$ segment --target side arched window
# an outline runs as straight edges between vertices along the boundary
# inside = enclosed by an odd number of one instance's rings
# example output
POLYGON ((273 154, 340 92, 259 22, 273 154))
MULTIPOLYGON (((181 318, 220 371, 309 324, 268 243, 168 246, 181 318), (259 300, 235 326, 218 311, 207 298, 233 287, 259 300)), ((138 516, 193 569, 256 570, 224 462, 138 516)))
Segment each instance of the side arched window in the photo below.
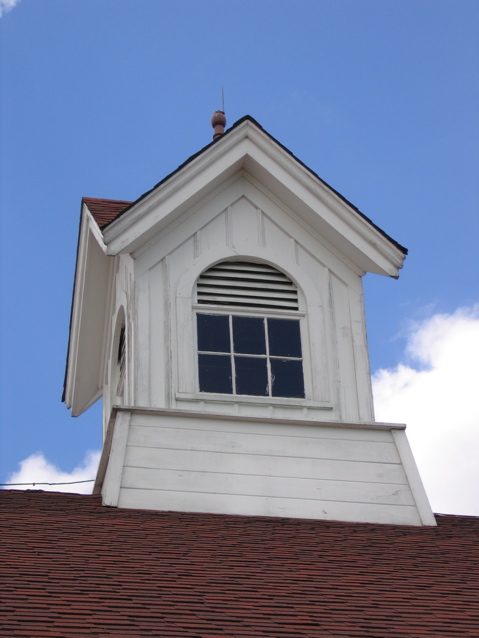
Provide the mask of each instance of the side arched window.
POLYGON ((118 397, 124 397, 124 390, 126 371, 126 342, 125 325, 123 324, 120 330, 118 341, 117 363, 118 369, 118 381, 116 393, 118 397))
POLYGON ((242 395, 305 398, 300 322, 298 311, 298 292, 294 283, 283 273, 268 264, 250 262, 224 261, 203 272, 197 282, 197 313, 198 376, 200 392, 242 395))
POLYGON ((120 404, 124 402, 125 394, 126 372, 127 362, 127 342, 125 318, 125 313, 122 306, 118 312, 116 319, 113 337, 112 346, 110 368, 110 398, 111 404, 120 404))

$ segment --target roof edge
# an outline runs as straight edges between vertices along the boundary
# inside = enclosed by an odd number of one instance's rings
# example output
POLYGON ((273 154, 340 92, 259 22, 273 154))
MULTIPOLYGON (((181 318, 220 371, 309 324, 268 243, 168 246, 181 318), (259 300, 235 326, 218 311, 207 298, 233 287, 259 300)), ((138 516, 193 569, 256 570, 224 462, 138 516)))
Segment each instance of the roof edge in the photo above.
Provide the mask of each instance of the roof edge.
MULTIPOLYGON (((301 160, 291 151, 263 128, 256 119, 249 115, 245 115, 234 123, 222 136, 214 140, 192 155, 175 169, 163 178, 150 189, 138 197, 135 201, 131 202, 112 219, 102 226, 101 230, 105 229, 135 206, 141 201, 180 171, 195 159, 216 144, 221 144, 224 139, 234 130, 247 121, 251 123, 255 126, 313 176, 344 202, 349 207, 360 216, 405 255, 408 255, 408 249, 395 240, 387 233, 376 224, 338 191, 332 187, 315 172, 301 160)), ((95 200, 99 201, 120 202, 124 200, 95 200)), ((92 200, 95 198, 83 198, 92 200)))

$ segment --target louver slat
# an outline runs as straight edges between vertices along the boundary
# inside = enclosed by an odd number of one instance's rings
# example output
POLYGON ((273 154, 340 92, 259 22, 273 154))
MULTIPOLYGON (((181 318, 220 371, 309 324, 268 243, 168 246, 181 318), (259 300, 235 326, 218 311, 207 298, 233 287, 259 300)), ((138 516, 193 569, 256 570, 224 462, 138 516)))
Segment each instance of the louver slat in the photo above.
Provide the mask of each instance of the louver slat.
POLYGON ((203 304, 231 305, 239 307, 298 310, 298 299, 296 287, 288 277, 269 265, 238 262, 223 262, 211 268, 200 276, 197 283, 197 295, 198 303, 203 304))

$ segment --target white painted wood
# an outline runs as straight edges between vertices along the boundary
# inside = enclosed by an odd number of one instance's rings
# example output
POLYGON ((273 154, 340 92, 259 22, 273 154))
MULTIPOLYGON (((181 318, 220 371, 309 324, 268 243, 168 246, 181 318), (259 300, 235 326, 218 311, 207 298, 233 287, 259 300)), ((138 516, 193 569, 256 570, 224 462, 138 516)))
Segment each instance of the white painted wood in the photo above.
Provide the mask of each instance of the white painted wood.
POLYGON ((104 233, 110 254, 125 251, 132 251, 177 219, 185 210, 242 168, 259 180, 291 201, 291 208, 295 209, 333 243, 337 243, 343 252, 349 252, 365 271, 371 270, 396 277, 404 256, 394 245, 333 191, 287 153, 252 122, 245 121, 217 144, 211 146, 130 209, 129 213, 108 226, 104 233))
POLYGON ((250 245, 257 248, 260 244, 258 232, 257 215, 257 207, 244 197, 242 197, 230 205, 228 210, 231 222, 231 235, 233 249, 237 246, 245 246, 250 245))
POLYGON ((372 388, 367 342, 363 298, 362 292, 360 294, 348 287, 351 327, 352 344, 355 370, 355 377, 357 388, 358 410, 358 419, 361 421, 369 421, 374 420, 374 413, 372 388))
POLYGON ((114 258, 109 258, 111 265, 110 271, 111 283, 108 302, 108 311, 110 315, 104 331, 103 343, 107 354, 104 358, 104 370, 100 372, 103 379, 103 413, 104 433, 109 422, 113 405, 118 404, 133 403, 134 392, 135 346, 136 338, 134 317, 138 314, 134 300, 134 263, 130 255, 120 255, 114 258), (118 379, 117 369, 119 325, 118 320, 120 314, 124 316, 126 335, 126 372, 123 395, 119 397, 117 393, 118 379))
POLYGON ((167 403, 167 380, 169 356, 169 336, 168 328, 170 319, 169 314, 170 306, 165 298, 166 280, 167 276, 165 272, 166 268, 164 261, 160 261, 149 271, 148 288, 146 292, 148 298, 143 305, 148 304, 149 320, 149 340, 143 345, 138 365, 143 367, 148 378, 144 380, 150 399, 146 405, 164 407, 167 403))
POLYGON ((391 430, 404 430, 406 426, 402 424, 398 424, 375 422, 356 422, 338 421, 318 422, 290 420, 274 420, 269 417, 261 418, 252 416, 208 414, 203 412, 196 412, 193 419, 188 412, 180 410, 168 410, 125 406, 121 409, 132 411, 131 424, 136 426, 157 428, 159 422, 167 427, 170 420, 175 424, 175 428, 183 428, 198 430, 224 431, 226 427, 239 433, 263 434, 291 436, 297 437, 302 436, 318 438, 336 438, 341 435, 345 440, 391 442, 391 430))
POLYGON ((333 304, 334 332, 334 343, 336 347, 335 355, 338 363, 338 376, 336 380, 336 390, 339 401, 339 408, 340 418, 346 420, 359 420, 358 389, 356 375, 352 334, 352 327, 349 303, 350 301, 348 288, 338 277, 331 275, 331 287, 333 304))
POLYGON ((342 502, 351 502, 378 503, 400 505, 414 505, 414 500, 408 486, 388 485, 354 481, 320 480, 280 476, 269 476, 262 474, 234 474, 229 471, 222 473, 214 471, 210 473, 205 467, 195 471, 185 469, 177 470, 125 467, 122 478, 122 488, 145 489, 156 489, 164 491, 180 491, 196 493, 224 494, 260 497, 265 498, 285 498, 342 502))
MULTIPOLYGON (((96 489, 101 488, 105 504, 119 506, 411 524, 435 524, 402 427, 374 422, 361 278, 368 271, 396 277, 404 259, 402 251, 352 207, 251 122, 245 121, 173 174, 100 233, 87 209, 82 222, 66 389, 66 400, 76 414, 104 393, 104 424, 110 422, 115 384, 115 324, 120 308, 124 308, 127 333, 125 390, 105 444, 96 489), (201 274, 219 262, 235 260, 269 266, 282 273, 297 286, 297 313, 300 323, 306 398, 302 399, 224 395, 199 392, 197 364, 196 313, 208 307, 198 303, 196 283, 201 274)), ((257 309, 241 308, 234 311, 259 316, 257 309)), ((272 308, 274 316, 287 316, 292 311, 272 308)), ((277 290, 273 277, 264 289, 277 290)), ((269 296, 262 289, 256 292, 259 299, 269 296)), ((214 285, 203 294, 216 296, 214 285)))
MULTIPOLYGON (((307 391, 306 400, 311 401, 312 396, 319 407, 328 402, 330 389, 328 369, 329 364, 328 355, 323 346, 328 340, 322 319, 323 311, 317 289, 306 273, 291 261, 291 252, 284 258, 280 257, 268 248, 254 249, 246 247, 249 253, 245 254, 244 260, 271 262, 297 284, 301 311, 303 304, 306 315, 310 309, 311 323, 307 321, 301 326, 303 343, 305 386, 307 391), (316 377, 313 384, 313 373, 316 377)), ((198 391, 196 379, 190 372, 197 367, 195 331, 195 320, 193 304, 196 279, 209 265, 232 257, 241 258, 242 253, 234 253, 226 246, 221 250, 216 250, 214 254, 194 260, 192 266, 184 272, 178 283, 176 301, 176 310, 177 316, 175 325, 178 330, 178 344, 173 349, 173 356, 178 352, 179 376, 177 381, 180 392, 193 393, 198 391), (188 313, 188 307, 192 308, 188 313)), ((223 412, 229 409, 218 403, 218 411, 223 412)))
POLYGON ((195 493, 177 491, 173 492, 122 488, 118 507, 175 511, 197 512, 257 516, 272 516, 371 523, 405 525, 422 525, 415 506, 397 506, 385 504, 363 503, 339 503, 328 501, 300 500, 296 499, 256 497, 239 495, 203 494, 200 501, 195 493))
MULTIPOLYGON (((292 515, 307 518, 334 518, 340 520, 366 520, 370 522, 397 522, 405 524, 421 524, 422 519, 398 452, 393 434, 399 426, 380 424, 315 423, 221 416, 208 417, 204 414, 128 409, 128 445, 125 434, 117 441, 127 449, 120 454, 112 449, 112 455, 121 456, 121 463, 108 468, 103 493, 110 494, 105 487, 115 485, 121 476, 121 485, 118 501, 119 506, 174 509, 182 511, 197 511, 279 516, 292 515), (108 477, 108 471, 115 474, 116 481, 108 477), (358 513, 358 505, 364 505, 363 513, 358 513)), ((109 496, 110 503, 114 502, 115 494, 109 496)))
POLYGON ((404 431, 402 432, 396 431, 392 433, 402 464, 406 471, 412 493, 414 495, 423 525, 436 526, 436 521, 428 500, 421 478, 410 447, 404 431))
MULTIPOLYGON (((143 265, 135 267, 139 274, 148 262, 154 265, 150 271, 150 325, 161 323, 157 332, 166 331, 161 347, 155 331, 151 332, 151 344, 149 348, 143 346, 142 371, 150 369, 149 391, 151 404, 156 406, 181 405, 175 401, 183 399, 177 393, 191 394, 197 391, 195 321, 191 308, 194 300, 195 280, 204 269, 219 260, 239 257, 244 250, 245 259, 264 261, 282 269, 298 283, 307 319, 301 323, 307 400, 317 401, 318 406, 330 402, 333 381, 344 393, 343 401, 350 401, 343 418, 368 418, 367 409, 359 413, 357 384, 370 388, 369 377, 365 380, 355 377, 356 372, 368 369, 367 363, 350 370, 350 378, 344 379, 342 369, 336 380, 331 376, 333 353, 330 345, 337 343, 329 317, 331 311, 329 304, 335 301, 328 290, 325 269, 301 244, 307 244, 340 272, 341 278, 352 285, 351 295, 359 277, 347 268, 343 260, 338 259, 324 246, 319 247, 308 232, 246 179, 241 178, 223 189, 212 199, 198 208, 195 214, 185 217, 185 233, 194 233, 189 236, 181 233, 182 227, 178 225, 138 257, 143 265), (251 203, 251 198, 260 198, 263 205, 270 206, 269 215, 276 214, 295 236, 284 232, 268 216, 264 223, 277 229, 274 236, 266 231, 260 241, 258 227, 258 209, 251 203), (226 214, 219 209, 229 201, 233 201, 228 209, 229 231, 223 226, 226 214), (294 262, 298 255, 303 255, 303 268, 294 262), (157 303, 153 312, 153 305, 160 294, 163 300, 161 308, 157 303), (161 282, 153 273, 161 268, 163 273, 161 282), (248 198, 238 196, 242 189, 248 190, 248 198), (250 238, 246 245, 240 246, 241 238, 250 238), (235 248, 228 248, 228 235, 235 248), (208 240, 208 228, 215 235, 208 240), (314 277, 313 281, 304 278, 311 273, 314 277), (284 237, 279 247, 275 240, 284 237), (253 233, 249 227, 254 221, 253 233), (310 255, 306 264, 304 257, 310 255)), ((351 323, 347 298, 343 304, 340 299, 337 304, 344 316, 340 319, 344 325, 351 323)), ((334 419, 341 417, 339 396, 338 401, 326 407, 333 408, 334 419)), ((216 411, 219 407, 205 404, 205 410, 216 411)), ((364 334, 364 326, 357 326, 358 335, 364 334)), ((367 397, 364 402, 370 406, 372 401, 367 397)), ((225 405, 224 410, 230 413, 230 408, 225 405)))
POLYGON ((152 405, 150 386, 150 379, 153 377, 161 381, 162 371, 161 360, 157 352, 151 361, 150 350, 153 339, 150 329, 150 321, 153 320, 154 330, 158 333, 158 328, 156 320, 158 315, 158 309, 150 295, 150 272, 148 271, 136 277, 135 293, 136 297, 136 319, 133 323, 134 337, 136 344, 136 355, 134 361, 134 393, 133 404, 152 405), (155 362, 157 366, 154 370, 150 369, 155 362), (150 314, 150 307, 153 308, 153 318, 150 314))
POLYGON ((126 452, 131 412, 127 411, 119 411, 116 416, 112 438, 111 449, 108 459, 108 463, 102 488, 103 504, 111 506, 117 506, 118 502, 122 475, 124 470, 124 461, 126 452))
POLYGON ((117 414, 114 410, 110 415, 110 417, 103 429, 103 446, 99 464, 95 481, 92 492, 94 494, 101 494, 106 472, 108 466, 115 424, 117 414))
MULTIPOLYGON (((213 250, 219 245, 226 245, 226 225, 225 214, 223 213, 216 216, 198 231, 199 237, 199 255, 206 254, 213 250)), ((208 214, 209 211, 204 211, 204 214, 208 214)))
POLYGON ((73 299, 64 399, 73 416, 79 416, 100 397, 102 392, 101 375, 100 369, 105 358, 104 328, 106 319, 107 303, 107 294, 110 271, 110 259, 106 256, 103 242, 99 243, 94 223, 85 204, 82 211, 77 265, 73 299))
POLYGON ((337 433, 334 439, 324 439, 317 437, 298 436, 292 431, 286 436, 273 431, 267 433, 255 434, 228 431, 194 430, 187 427, 180 428, 176 422, 171 427, 151 428, 135 425, 131 426, 130 444, 141 447, 161 447, 172 450, 186 448, 194 442, 195 449, 219 452, 223 450, 237 453, 248 454, 291 456, 305 458, 356 460, 371 462, 379 460, 383 462, 396 463, 400 462, 396 447, 392 441, 361 441, 342 438, 341 433, 337 433))
POLYGON ((373 483, 382 483, 386 485, 407 487, 408 483, 402 465, 398 464, 327 459, 308 458, 303 457, 299 464, 296 457, 264 455, 257 454, 251 455, 227 452, 218 452, 184 449, 176 449, 173 455, 168 448, 148 447, 137 447, 130 445, 127 450, 124 467, 172 470, 198 472, 205 470, 219 474, 225 473, 251 475, 253 470, 261 476, 285 477, 337 481, 339 476, 342 482, 373 483))

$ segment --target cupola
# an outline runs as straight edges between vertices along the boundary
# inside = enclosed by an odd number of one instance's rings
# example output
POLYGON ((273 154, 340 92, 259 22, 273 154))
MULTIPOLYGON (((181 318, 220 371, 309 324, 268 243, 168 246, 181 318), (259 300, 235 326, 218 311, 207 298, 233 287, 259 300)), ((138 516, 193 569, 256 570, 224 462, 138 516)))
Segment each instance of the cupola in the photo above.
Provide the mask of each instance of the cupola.
POLYGON ((105 505, 132 508, 290 517, 414 525, 435 524, 402 424, 378 423, 374 418, 361 279, 367 272, 397 278, 407 251, 288 151, 250 116, 243 117, 227 130, 224 112, 213 114, 214 140, 134 202, 83 199, 64 399, 76 417, 102 396, 104 412, 104 447, 95 487, 105 505))

